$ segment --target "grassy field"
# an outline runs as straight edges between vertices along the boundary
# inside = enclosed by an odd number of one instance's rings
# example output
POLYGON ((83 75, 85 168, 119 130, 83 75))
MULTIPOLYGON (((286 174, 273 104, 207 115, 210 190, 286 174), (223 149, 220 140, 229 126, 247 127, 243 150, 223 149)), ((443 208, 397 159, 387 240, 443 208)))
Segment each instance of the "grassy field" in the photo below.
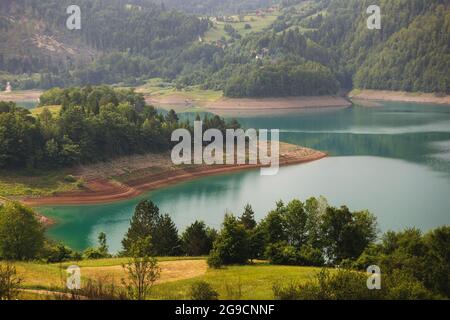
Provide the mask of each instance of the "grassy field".
POLYGON ((59 113, 61 109, 61 106, 59 105, 51 105, 53 106, 49 106, 39 107, 31 109, 31 114, 36 117, 37 116, 42 113, 42 111, 46 108, 50 111, 53 116, 57 116, 59 113))
POLYGON ((231 20, 229 22, 225 22, 212 20, 213 24, 214 24, 212 28, 208 30, 203 39, 204 41, 209 43, 218 41, 222 39, 223 37, 228 40, 231 37, 225 32, 224 27, 227 23, 233 26, 242 37, 252 32, 259 32, 270 26, 276 19, 280 13, 277 11, 274 12, 266 14, 262 16, 258 16, 255 14, 246 15, 241 19, 237 16, 233 16, 227 17, 231 20), (249 29, 245 29, 245 24, 249 24, 252 27, 249 29))
MULTIPOLYGON (((314 275, 321 270, 317 268, 288 266, 273 266, 261 261, 252 265, 240 266, 231 266, 219 269, 208 269, 205 257, 164 257, 158 259, 162 271, 160 279, 151 292, 150 299, 189 299, 189 291, 192 283, 202 280, 211 284, 218 292, 221 299, 273 299, 272 287, 276 283, 304 282, 313 279, 314 275)), ((50 264, 31 262, 20 262, 15 264, 18 273, 22 280, 21 288, 29 290, 20 294, 22 299, 42 299, 42 294, 33 293, 33 290, 41 290, 58 291, 64 288, 66 277, 65 269, 70 265, 77 265, 81 268, 82 280, 93 279, 104 281, 110 281, 120 286, 120 279, 126 276, 121 265, 127 262, 129 258, 114 258, 110 259, 90 260, 76 262, 67 262, 60 264, 50 264)))
POLYGON ((197 86, 188 87, 181 90, 177 90, 174 83, 169 82, 165 82, 160 78, 154 78, 148 80, 146 84, 136 88, 136 92, 142 93, 147 96, 156 96, 161 97, 177 95, 190 99, 195 100, 214 101, 222 97, 222 91, 207 90, 203 90, 197 86))
POLYGON ((61 170, 43 171, 39 171, 33 170, 31 173, 25 170, 13 172, 12 171, 0 170, 0 196, 8 197, 31 196, 50 196, 57 192, 73 191, 79 189, 76 182, 70 182, 65 180, 65 178, 69 173, 69 169, 59 169, 61 170))
POLYGON ((148 80, 146 84, 136 88, 136 92, 144 94, 148 104, 149 104, 166 109, 173 109, 178 113, 198 113, 205 112, 204 106, 209 103, 217 101, 223 97, 223 91, 207 90, 202 89, 198 86, 192 86, 177 90, 175 83, 165 82, 159 78, 154 78, 149 80, 148 80))
POLYGON ((231 266, 220 269, 208 269, 204 275, 194 278, 172 282, 167 282, 156 285, 152 292, 151 298, 156 299, 190 299, 189 294, 190 286, 196 281, 202 280, 208 282, 214 289, 218 291, 220 299, 253 299, 260 300, 273 299, 273 285, 277 283, 299 283, 314 279, 313 278, 321 269, 309 267, 283 266, 275 266, 264 263, 257 263, 259 264, 244 266, 231 266))

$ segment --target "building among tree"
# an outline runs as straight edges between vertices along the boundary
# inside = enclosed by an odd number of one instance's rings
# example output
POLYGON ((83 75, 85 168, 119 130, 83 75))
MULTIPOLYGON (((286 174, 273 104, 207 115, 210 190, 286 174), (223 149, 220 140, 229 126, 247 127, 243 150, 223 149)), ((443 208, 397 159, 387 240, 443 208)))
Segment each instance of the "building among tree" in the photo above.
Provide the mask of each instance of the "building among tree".
POLYGON ((5 91, 7 93, 12 92, 12 87, 10 83, 11 82, 7 82, 6 88, 5 91))

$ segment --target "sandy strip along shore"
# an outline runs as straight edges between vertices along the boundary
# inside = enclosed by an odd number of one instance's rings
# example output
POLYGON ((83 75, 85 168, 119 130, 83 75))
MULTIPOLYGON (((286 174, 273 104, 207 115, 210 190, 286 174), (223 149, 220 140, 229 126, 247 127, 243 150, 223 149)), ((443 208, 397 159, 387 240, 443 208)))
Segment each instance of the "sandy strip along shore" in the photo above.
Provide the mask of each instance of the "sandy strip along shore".
POLYGON ((450 95, 439 96, 435 94, 429 93, 414 93, 398 91, 392 91, 370 90, 355 90, 349 93, 349 97, 353 99, 370 100, 392 101, 405 102, 410 102, 432 104, 437 104, 450 105, 450 95))
POLYGON ((285 97, 279 98, 242 98, 238 99, 234 98, 222 98, 212 101, 206 101, 191 99, 177 95, 170 95, 161 97, 155 96, 146 96, 146 103, 167 109, 173 108, 176 112, 181 112, 194 106, 200 107, 204 110, 223 116, 245 116, 275 114, 280 114, 314 108, 348 107, 352 103, 345 98, 336 96, 285 97))

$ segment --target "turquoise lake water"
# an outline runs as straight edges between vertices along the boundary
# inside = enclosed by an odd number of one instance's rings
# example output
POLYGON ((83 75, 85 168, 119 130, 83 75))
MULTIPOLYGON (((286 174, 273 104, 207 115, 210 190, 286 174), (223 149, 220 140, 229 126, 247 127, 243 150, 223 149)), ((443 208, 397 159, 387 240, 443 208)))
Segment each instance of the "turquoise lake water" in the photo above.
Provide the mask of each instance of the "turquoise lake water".
POLYGON ((282 116, 250 117, 238 120, 247 128, 276 128, 281 130, 281 140, 329 152, 330 157, 310 163, 281 168, 277 176, 260 176, 259 170, 203 178, 150 192, 135 199, 102 205, 57 206, 39 208, 40 212, 57 220, 58 224, 47 231, 50 236, 80 250, 95 244, 98 233, 102 231, 107 234, 111 252, 120 251, 120 241, 126 231, 135 206, 141 199, 150 198, 165 212, 171 214, 180 231, 195 220, 203 220, 210 226, 219 227, 226 211, 239 214, 246 203, 251 203, 258 218, 262 218, 280 199, 287 201, 296 198, 303 200, 311 196, 324 196, 335 206, 346 204, 353 210, 368 209, 377 216, 381 231, 402 229, 406 227, 418 227, 425 231, 431 228, 450 223, 450 106, 397 103, 383 103, 377 107, 362 107, 356 106, 340 109, 309 110, 282 116))

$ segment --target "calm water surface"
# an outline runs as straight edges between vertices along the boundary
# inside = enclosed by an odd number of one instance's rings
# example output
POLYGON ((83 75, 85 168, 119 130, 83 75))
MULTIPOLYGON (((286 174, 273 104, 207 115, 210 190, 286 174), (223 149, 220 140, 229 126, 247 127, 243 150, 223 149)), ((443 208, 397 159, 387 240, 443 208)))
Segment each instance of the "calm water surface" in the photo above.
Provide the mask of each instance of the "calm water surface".
POLYGON ((218 228, 226 211, 240 213, 247 202, 253 205, 258 219, 262 218, 278 199, 288 201, 294 198, 304 199, 313 196, 323 195, 334 205, 346 204, 353 210, 368 209, 377 216, 381 231, 415 226, 425 231, 436 226, 450 223, 450 106, 424 105, 397 103, 384 103, 380 106, 371 108, 354 106, 350 108, 309 111, 281 116, 259 117, 238 119, 245 127, 268 128, 280 128, 281 140, 329 152, 331 157, 311 163, 282 168, 277 176, 263 178, 257 170, 200 179, 151 192, 135 199, 104 205, 44 207, 38 210, 57 220, 58 224, 47 232, 51 237, 63 241, 75 249, 82 249, 95 244, 98 232, 106 232, 111 250, 115 252, 120 249, 120 241, 125 233, 135 206, 140 199, 149 198, 156 202, 163 212, 170 213, 178 227, 182 230, 196 219, 203 220, 210 225, 218 228))

